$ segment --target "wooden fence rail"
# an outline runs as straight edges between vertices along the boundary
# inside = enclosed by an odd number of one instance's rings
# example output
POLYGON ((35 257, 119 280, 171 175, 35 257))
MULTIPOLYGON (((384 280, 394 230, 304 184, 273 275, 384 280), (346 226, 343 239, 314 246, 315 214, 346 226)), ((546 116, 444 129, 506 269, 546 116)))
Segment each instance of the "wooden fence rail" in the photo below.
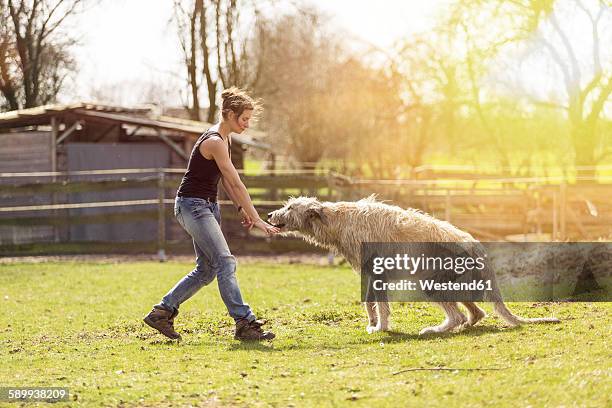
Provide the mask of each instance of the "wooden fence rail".
MULTIPOLYGON (((141 221, 156 222, 157 226, 156 246, 159 258, 164 260, 168 234, 166 221, 173 216, 173 197, 184 169, 119 169, 118 170, 32 173, 2 173, 0 180, 0 244, 2 240, 2 226, 10 234, 14 234, 15 228, 23 230, 47 226, 55 230, 74 225, 103 224, 122 224, 141 221), (118 191, 124 193, 138 191, 140 196, 145 191, 146 199, 112 200, 118 191), (97 214, 75 213, 72 210, 96 209, 105 211, 97 214), (91 200, 89 193, 98 193, 102 200, 91 200), (85 180, 88 176, 94 180, 85 180)), ((329 191, 327 177, 319 172, 309 171, 270 171, 258 176, 244 175, 240 176, 251 189, 254 205, 266 212, 283 204, 277 197, 285 197, 289 194, 299 195, 309 193, 326 197, 329 191)), ((239 230, 240 221, 234 211, 223 211, 224 231, 239 230)), ((222 199, 218 202, 223 206, 230 205, 231 201, 222 199)))
MULTIPOLYGON (((563 180, 555 184, 541 178, 505 178, 477 180, 357 180, 340 174, 305 171, 277 171, 259 175, 245 174, 241 176, 248 187, 257 207, 266 211, 280 206, 289 195, 309 194, 325 200, 355 200, 375 193, 382 199, 406 207, 415 207, 454 224, 485 240, 529 239, 547 239, 558 240, 577 239, 586 240, 611 236, 612 229, 612 183, 569 184, 563 180)), ((165 257, 168 219, 172 214, 173 196, 183 169, 121 169, 100 171, 29 173, 2 173, 0 180, 0 241, 3 228, 31 228, 49 225, 55 229, 73 225, 126 223, 136 221, 157 222, 157 248, 160 259, 165 257), (110 198, 117 191, 140 190, 153 192, 149 198, 129 200, 98 200, 83 202, 73 194, 99 192, 110 198), (69 214, 70 209, 106 209, 103 214, 69 214), (49 197, 49 202, 39 203, 41 197, 49 197), (84 176, 98 178, 93 180, 83 180, 84 176)), ((238 217, 230 210, 223 213, 229 221, 224 229, 230 233, 240 231, 238 217)), ((220 200, 221 205, 232 204, 227 200, 220 200)))

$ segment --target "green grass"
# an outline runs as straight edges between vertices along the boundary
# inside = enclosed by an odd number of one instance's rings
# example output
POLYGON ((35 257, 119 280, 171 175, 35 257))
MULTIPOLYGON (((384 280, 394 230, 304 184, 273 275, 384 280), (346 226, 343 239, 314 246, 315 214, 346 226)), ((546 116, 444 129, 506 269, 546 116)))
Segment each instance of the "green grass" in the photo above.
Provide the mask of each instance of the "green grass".
POLYGON ((263 161, 257 160, 247 157, 246 157, 244 161, 244 169, 245 173, 250 174, 260 174, 264 169, 263 161))
POLYGON ((183 305, 176 324, 184 339, 180 344, 167 341, 142 323, 140 318, 192 266, 185 263, 62 263, 0 265, 0 386, 69 386, 72 396, 71 406, 355 406, 368 407, 535 406, 597 407, 610 406, 612 393, 610 345, 610 303, 551 304, 535 307, 529 303, 511 304, 514 311, 531 317, 555 315, 564 321, 559 325, 543 325, 508 329, 492 315, 470 331, 436 337, 418 338, 420 328, 440 322, 442 313, 428 303, 395 304, 393 315, 394 332, 368 335, 360 302, 358 277, 345 267, 274 264, 252 264, 239 266, 239 277, 244 295, 259 316, 267 318, 278 339, 260 344, 243 344, 232 339, 233 325, 224 308, 214 282, 183 305), (438 366, 458 368, 502 368, 497 371, 426 371, 393 373, 405 368, 438 366))

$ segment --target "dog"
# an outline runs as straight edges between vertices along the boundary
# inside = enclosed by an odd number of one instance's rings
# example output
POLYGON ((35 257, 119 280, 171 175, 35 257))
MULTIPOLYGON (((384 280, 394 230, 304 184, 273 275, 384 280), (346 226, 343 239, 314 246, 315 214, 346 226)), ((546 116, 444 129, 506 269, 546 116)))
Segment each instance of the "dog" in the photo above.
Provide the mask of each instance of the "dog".
MULTIPOLYGON (((446 221, 442 221, 416 209, 405 209, 378 201, 374 195, 355 202, 321 202, 311 197, 290 198, 283 207, 268 214, 269 222, 281 229, 283 235, 300 236, 311 244, 333 251, 344 256, 355 272, 359 272, 361 267, 360 250, 362 242, 458 242, 479 243, 470 234, 457 228, 446 221)), ((447 332, 473 326, 486 316, 485 312, 473 302, 462 302, 468 313, 467 318, 462 312, 457 302, 435 302, 444 311, 446 318, 440 325, 423 328, 419 335, 447 332)), ((368 320, 367 333, 390 330, 390 307, 388 302, 364 302, 368 320)), ((498 290, 495 286, 495 296, 490 299, 494 305, 494 309, 509 325, 514 326, 526 323, 559 323, 557 318, 523 318, 513 314, 505 305, 498 290)))

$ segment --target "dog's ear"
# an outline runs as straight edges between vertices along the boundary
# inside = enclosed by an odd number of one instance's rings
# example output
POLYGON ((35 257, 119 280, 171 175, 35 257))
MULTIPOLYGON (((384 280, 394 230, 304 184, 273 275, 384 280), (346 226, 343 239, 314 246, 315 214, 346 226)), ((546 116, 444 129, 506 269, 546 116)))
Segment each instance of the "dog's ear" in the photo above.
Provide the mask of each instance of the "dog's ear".
POLYGON ((327 216, 324 212, 324 207, 322 206, 315 206, 317 207, 310 208, 306 210, 306 214, 307 218, 310 222, 315 221, 319 221, 326 225, 328 224, 327 216))

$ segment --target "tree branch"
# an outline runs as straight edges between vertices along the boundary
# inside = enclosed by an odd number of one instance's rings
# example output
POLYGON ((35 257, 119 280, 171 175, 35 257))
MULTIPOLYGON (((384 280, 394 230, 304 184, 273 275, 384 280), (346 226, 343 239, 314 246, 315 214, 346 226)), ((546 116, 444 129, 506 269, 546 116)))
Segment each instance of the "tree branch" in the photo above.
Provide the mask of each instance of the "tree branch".
POLYGON ((227 79, 224 74, 222 67, 221 58, 221 29, 220 25, 221 9, 221 0, 213 0, 215 7, 215 20, 216 40, 217 62, 217 67, 218 73, 222 83, 223 88, 228 88, 228 83, 227 79))
POLYGON ((197 55, 196 44, 197 40, 196 33, 196 22, 197 24, 199 14, 203 6, 202 7, 203 0, 196 0, 193 8, 192 13, 189 17, 189 50, 188 63, 187 65, 192 96, 192 100, 191 119, 196 120, 200 120, 199 88, 197 77, 197 55))
POLYGON ((586 120, 588 124, 593 124, 598 118, 605 104, 609 97, 612 92, 612 74, 608 79, 607 84, 602 88, 598 97, 591 107, 591 111, 586 120))
POLYGON ((579 87, 581 74, 574 51, 565 33, 561 29, 558 23, 553 10, 550 14, 550 20, 554 28, 557 32, 560 37, 568 55, 569 60, 572 68, 572 76, 573 82, 572 86, 574 87, 573 91, 575 92, 579 87))
POLYGON ((569 107, 564 105, 548 101, 543 101, 530 97, 528 97, 529 101, 533 104, 537 106, 554 109, 559 109, 567 111, 569 110, 569 107))
MULTIPOLYGON (((66 11, 62 17, 51 26, 43 36, 43 40, 44 39, 50 34, 58 28, 69 15, 73 14, 76 8, 81 2, 81 0, 73 0, 73 2, 70 8, 66 11)), ((57 8, 59 6, 59 2, 58 4, 52 11, 49 16, 49 20, 51 18, 52 14, 57 8)), ((64 0, 60 0, 60 4, 62 1, 64 0)))
POLYGON ((567 67, 564 63, 563 60, 554 47, 545 39, 541 36, 541 40, 543 44, 549 51, 553 59, 557 64, 561 70, 563 75, 566 86, 566 90, 570 99, 572 95, 572 82, 571 77, 569 71, 567 67))
POLYGON ((42 26, 41 30, 44 34, 46 31, 46 27, 56 11, 64 1, 65 0, 59 0, 55 5, 49 12, 47 15, 47 17, 43 23, 42 26))
POLYGON ((213 79, 210 64, 210 50, 208 44, 208 38, 207 9, 204 2, 202 2, 202 8, 200 12, 200 45, 202 52, 203 63, 202 67, 202 71, 206 80, 207 86, 207 91, 209 103, 209 108, 207 117, 207 121, 211 124, 214 120, 216 109, 216 105, 215 101, 216 97, 216 89, 217 83, 213 79))
POLYGON ((418 367, 416 368, 408 368, 397 371, 392 373, 392 375, 396 375, 407 372, 418 371, 481 371, 504 370, 510 367, 501 367, 497 368, 493 367, 489 368, 460 368, 438 367, 418 367))

